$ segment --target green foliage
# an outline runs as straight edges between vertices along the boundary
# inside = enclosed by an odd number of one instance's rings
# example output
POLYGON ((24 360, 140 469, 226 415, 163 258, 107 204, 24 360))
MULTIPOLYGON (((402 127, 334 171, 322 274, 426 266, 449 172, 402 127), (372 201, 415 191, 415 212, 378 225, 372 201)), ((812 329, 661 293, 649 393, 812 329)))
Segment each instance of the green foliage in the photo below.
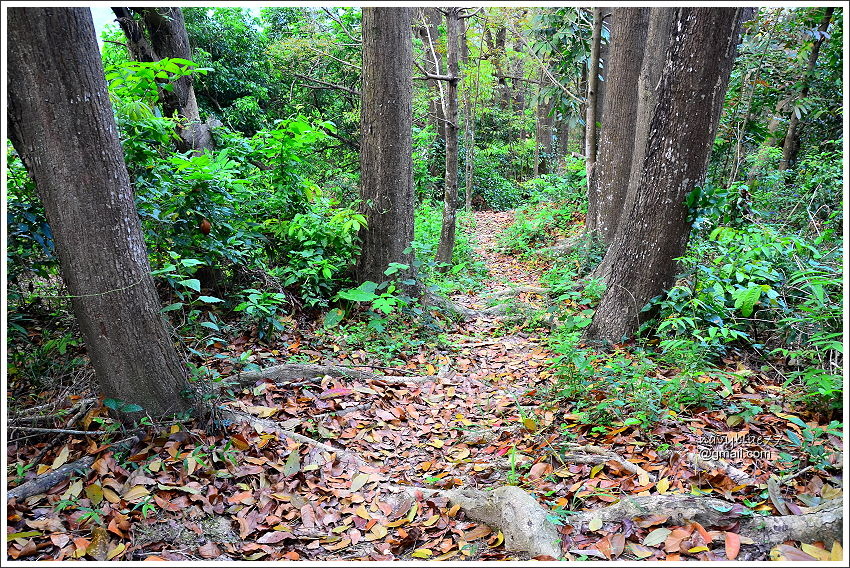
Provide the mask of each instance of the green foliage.
POLYGON ((448 294, 460 290, 466 291, 478 289, 486 269, 481 261, 476 259, 470 234, 473 218, 463 210, 457 210, 457 228, 451 268, 445 272, 439 272, 434 258, 439 242, 442 223, 442 206, 432 201, 425 201, 418 206, 415 212, 415 238, 411 245, 415 253, 414 266, 426 286, 436 286, 441 292, 448 294))

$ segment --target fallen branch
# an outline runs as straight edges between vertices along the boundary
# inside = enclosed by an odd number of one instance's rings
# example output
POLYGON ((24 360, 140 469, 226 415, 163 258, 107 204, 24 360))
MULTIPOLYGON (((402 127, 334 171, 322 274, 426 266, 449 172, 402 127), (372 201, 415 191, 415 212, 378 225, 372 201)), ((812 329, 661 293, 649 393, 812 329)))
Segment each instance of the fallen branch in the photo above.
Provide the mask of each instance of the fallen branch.
POLYGON ((546 555, 557 559, 563 556, 559 543, 560 538, 558 530, 547 518, 548 510, 539 504, 533 496, 516 486, 503 486, 487 492, 474 489, 460 489, 446 490, 394 485, 393 487, 414 496, 418 491, 427 496, 437 495, 446 497, 452 503, 461 507, 469 518, 486 524, 502 532, 506 548, 511 550, 528 552, 532 557, 546 555))
POLYGON ((729 464, 722 460, 707 460, 699 456, 699 453, 689 453, 684 455, 685 460, 690 464, 700 470, 719 470, 725 472, 729 478, 740 485, 757 485, 758 481, 745 472, 729 464))
POLYGON ((74 462, 68 463, 52 471, 47 472, 28 481, 12 489, 7 492, 7 500, 15 499, 22 501, 34 495, 44 493, 77 471, 86 470, 91 467, 95 459, 95 456, 87 456, 74 462))
POLYGON ((380 375, 348 367, 329 365, 303 364, 283 364, 256 371, 244 372, 235 377, 239 386, 247 386, 262 380, 271 380, 283 386, 299 386, 313 382, 318 382, 327 376, 365 381, 382 381, 388 383, 414 383, 431 381, 436 382, 441 378, 451 378, 447 376, 403 376, 397 377, 380 375))

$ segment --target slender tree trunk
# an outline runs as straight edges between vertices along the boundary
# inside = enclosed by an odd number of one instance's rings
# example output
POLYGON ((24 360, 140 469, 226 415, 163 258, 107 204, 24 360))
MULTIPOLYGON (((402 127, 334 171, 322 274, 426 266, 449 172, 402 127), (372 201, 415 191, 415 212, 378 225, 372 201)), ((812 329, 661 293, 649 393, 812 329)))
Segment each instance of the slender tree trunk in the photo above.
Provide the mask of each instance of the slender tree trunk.
POLYGON ((409 246, 414 237, 414 199, 412 165, 412 63, 411 12, 409 8, 364 7, 362 15, 363 55, 361 129, 361 207, 368 225, 360 230, 362 245, 356 268, 358 282, 372 281, 378 283, 388 279, 384 273, 392 261, 411 267, 393 277, 400 281, 413 276, 413 254, 409 246))
POLYGON ((606 245, 611 244, 628 190, 632 168, 632 158, 636 141, 635 132, 638 103, 638 83, 649 21, 649 8, 616 8, 607 65, 607 76, 611 83, 607 88, 603 114, 606 118, 602 125, 596 165, 593 172, 594 179, 591 185, 593 209, 589 208, 587 226, 595 228, 606 245))
POLYGON ((597 146, 596 126, 597 118, 597 90, 599 70, 599 59, 602 23, 602 8, 593 8, 593 28, 591 42, 590 58, 588 62, 585 137, 585 159, 587 175, 588 203, 588 214, 586 220, 586 230, 594 233, 597 229, 599 203, 598 205, 597 194, 593 186, 597 146))
MULTIPOLYGON (((607 287, 590 326, 585 331, 585 339, 618 342, 637 328, 640 310, 649 300, 671 284, 675 271, 675 259, 683 254, 689 233, 685 197, 704 177, 730 74, 743 19, 752 15, 752 8, 676 8, 667 42, 665 63, 645 142, 646 149, 640 167, 638 189, 626 207, 603 263, 609 269, 604 275, 607 287)), ((663 9, 652 8, 651 18, 656 18, 663 9)))
POLYGON ((86 8, 9 8, 8 12, 8 134, 35 183, 54 234, 62 277, 104 396, 139 405, 153 417, 190 409, 190 398, 182 396, 188 389, 187 374, 160 313, 161 306, 151 277, 147 254, 107 90, 90 11, 86 8))
MULTIPOLYGON (((466 152, 465 165, 465 181, 466 185, 465 204, 465 208, 467 212, 471 212, 472 208, 472 197, 474 177, 475 161, 475 115, 478 103, 479 96, 480 76, 480 69, 483 56, 483 49, 484 39, 486 34, 482 32, 479 42, 478 55, 476 66, 476 74, 473 89, 473 97, 471 106, 467 110, 467 122, 466 129, 467 137, 465 145, 466 152)), ((487 16, 486 10, 482 30, 486 30, 487 16)))
MULTIPOLYGON (((804 76, 802 89, 800 95, 801 99, 805 98, 809 93, 811 79, 813 75, 820 48, 826 36, 824 35, 828 28, 834 11, 834 7, 827 7, 818 29, 820 33, 814 43, 810 53, 807 68, 804 76)), ((781 171, 788 169, 795 156, 798 149, 797 130, 800 121, 796 109, 792 111, 788 128, 783 145, 783 154, 778 169, 781 171)))
POLYGON ((448 74, 450 78, 447 82, 446 105, 446 155, 445 188, 441 234, 436 257, 437 263, 446 263, 443 269, 450 265, 455 242, 458 183, 458 131, 457 88, 459 78, 458 49, 460 8, 446 8, 447 50, 448 74))
MULTIPOLYGON (((164 8, 131 8, 141 16, 141 24, 135 20, 127 8, 112 8, 126 37, 131 54, 139 61, 157 61, 166 58, 192 59, 182 8, 164 8), (147 37, 142 33, 144 28, 147 32, 147 37)), ((177 115, 186 121, 178 129, 181 141, 178 145, 179 151, 213 149, 213 142, 210 125, 201 123, 199 111, 191 76, 183 76, 172 82, 173 91, 160 90, 160 99, 164 115, 170 117, 177 115)))

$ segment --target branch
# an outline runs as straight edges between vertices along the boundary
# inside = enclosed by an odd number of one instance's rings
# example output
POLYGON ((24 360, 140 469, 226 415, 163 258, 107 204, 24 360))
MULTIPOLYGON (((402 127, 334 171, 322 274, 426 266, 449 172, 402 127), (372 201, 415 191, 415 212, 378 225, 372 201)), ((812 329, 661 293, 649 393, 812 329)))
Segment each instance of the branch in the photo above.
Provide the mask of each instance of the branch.
POLYGON ((310 50, 332 59, 342 64, 353 68, 359 70, 357 71, 362 71, 362 66, 358 65, 352 63, 338 58, 332 55, 320 50, 307 45, 306 48, 310 50))
MULTIPOLYGON (((458 19, 464 19, 473 17, 481 11, 482 11, 483 7, 478 7, 472 12, 464 15, 460 15, 458 19)), ((460 10, 466 10, 466 8, 464 8, 460 10)))
MULTIPOLYGON (((297 73, 293 73, 294 76, 305 80, 312 81, 324 86, 324 88, 344 91, 358 97, 362 96, 361 95, 360 91, 341 85, 330 83, 297 73)), ((322 88, 308 85, 304 85, 305 87, 312 88, 322 88)))
POLYGON ((353 41, 357 44, 361 44, 362 40, 355 37, 340 19, 335 16, 331 11, 326 8, 321 8, 325 13, 340 26, 346 35, 353 41))

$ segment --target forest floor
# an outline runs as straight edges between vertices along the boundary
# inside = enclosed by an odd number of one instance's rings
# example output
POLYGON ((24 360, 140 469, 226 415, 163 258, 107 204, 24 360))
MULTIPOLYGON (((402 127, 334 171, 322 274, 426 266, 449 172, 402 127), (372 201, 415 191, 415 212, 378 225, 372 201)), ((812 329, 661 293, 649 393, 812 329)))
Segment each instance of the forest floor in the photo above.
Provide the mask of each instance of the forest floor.
MULTIPOLYGON (((777 382, 737 357, 726 361, 733 386, 732 400, 762 404, 746 421, 730 423, 727 411, 702 409, 663 418, 647 428, 623 423, 593 425, 564 399, 551 403, 558 386, 546 340, 550 329, 492 313, 455 323, 438 348, 425 345, 401 367, 385 368, 364 349, 348 349, 327 335, 295 330, 276 345, 263 345, 244 337, 222 348, 215 363, 226 375, 229 359, 250 348, 262 368, 298 360, 370 371, 347 376, 331 372, 280 382, 269 376, 234 387, 235 397, 221 396, 215 423, 149 427, 129 450, 119 450, 120 433, 113 433, 114 447, 89 434, 67 434, 56 444, 48 437, 11 443, 7 452, 13 484, 78 463, 82 472, 24 499, 9 502, 7 556, 14 559, 202 560, 206 559, 403 560, 419 559, 486 560, 528 559, 536 555, 507 548, 507 526, 489 526, 450 499, 452 489, 520 486, 546 508, 568 558, 635 559, 766 559, 772 548, 745 535, 735 514, 745 510, 774 515, 801 515, 841 495, 841 476, 813 467, 813 452, 820 452, 831 468, 841 467, 841 439, 818 428, 812 417, 796 413, 781 397, 777 382), (570 511, 599 509, 629 496, 670 498, 670 505, 615 519, 570 520, 570 511), (713 524, 677 520, 677 495, 723 498, 730 506, 703 513, 713 524), (792 473, 778 471, 775 464, 779 451, 796 458, 798 467, 792 473), (28 470, 14 465, 27 463, 41 452, 41 465, 28 470)), ((495 236, 513 221, 513 213, 479 212, 475 214, 477 252, 488 267, 488 277, 481 294, 456 294, 452 300, 475 311, 487 307, 486 293, 517 287, 537 287, 545 264, 501 254, 495 236)), ((101 403, 82 407, 83 397, 66 395, 64 417, 84 408, 76 429, 95 430, 107 414, 101 403)), ((788 559, 830 559, 841 549, 786 541, 772 555, 788 559)), ((544 297, 530 292, 514 296, 521 302, 545 310, 544 297)))

